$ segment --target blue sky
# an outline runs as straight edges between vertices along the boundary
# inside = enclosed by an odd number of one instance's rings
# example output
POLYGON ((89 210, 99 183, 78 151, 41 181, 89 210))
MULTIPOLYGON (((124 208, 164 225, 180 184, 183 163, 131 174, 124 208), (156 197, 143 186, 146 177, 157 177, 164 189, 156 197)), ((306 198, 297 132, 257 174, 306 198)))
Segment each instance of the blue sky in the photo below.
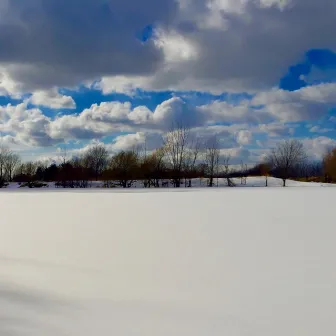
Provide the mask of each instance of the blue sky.
POLYGON ((311 157, 320 158, 328 148, 336 146, 336 41, 334 37, 336 5, 333 0, 313 0, 224 2, 210 0, 208 4, 194 0, 189 2, 168 0, 144 0, 136 4, 132 1, 84 0, 79 4, 79 0, 50 0, 41 7, 41 2, 36 0, 27 3, 10 0, 0 8, 0 128, 2 144, 16 150, 26 159, 56 158, 59 148, 66 144, 69 153, 75 154, 96 142, 104 142, 111 153, 149 142, 151 149, 161 145, 160 138, 176 119, 183 120, 191 126, 194 133, 204 139, 215 134, 221 138, 222 154, 230 153, 234 162, 257 162, 278 141, 291 137, 301 139, 311 157))

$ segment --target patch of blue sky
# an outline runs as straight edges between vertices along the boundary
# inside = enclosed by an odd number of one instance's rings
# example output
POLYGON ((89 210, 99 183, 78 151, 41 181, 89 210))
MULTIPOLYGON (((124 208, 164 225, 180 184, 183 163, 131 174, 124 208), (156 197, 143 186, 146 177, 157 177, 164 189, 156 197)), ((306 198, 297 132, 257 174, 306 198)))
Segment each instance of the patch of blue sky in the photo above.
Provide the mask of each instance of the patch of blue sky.
POLYGON ((76 109, 72 110, 64 110, 63 113, 68 114, 79 113, 93 104, 97 104, 98 105, 103 102, 120 102, 122 103, 129 102, 132 109, 141 106, 145 106, 153 112, 157 106, 167 100, 175 96, 177 97, 181 97, 184 101, 193 106, 197 106, 209 104, 214 101, 226 101, 234 105, 245 99, 250 99, 253 97, 246 93, 229 94, 225 93, 220 95, 213 95, 209 93, 201 92, 196 92, 182 91, 177 92, 171 91, 145 91, 138 89, 133 95, 129 95, 121 93, 113 93, 104 95, 100 90, 93 89, 84 87, 80 87, 77 91, 72 90, 62 89, 62 94, 70 95, 76 101, 76 109))
POLYGON ((294 91, 299 89, 308 85, 319 84, 325 82, 332 82, 336 81, 336 53, 331 50, 325 49, 311 49, 306 52, 303 60, 296 64, 292 66, 290 66, 285 76, 280 79, 279 88, 290 91, 294 91), (316 71, 320 73, 319 76, 321 78, 315 78, 311 75, 316 71))
POLYGON ((239 93, 224 93, 217 95, 212 95, 214 94, 203 92, 187 91, 185 92, 177 92, 173 94, 182 98, 192 106, 198 106, 205 105, 209 104, 214 101, 225 101, 233 105, 238 105, 241 101, 245 100, 249 100, 254 96, 245 92, 239 93))
POLYGON ((154 32, 154 28, 155 26, 153 24, 149 24, 142 30, 136 34, 137 39, 138 39, 142 42, 146 42, 150 40, 153 36, 154 32))
POLYGON ((72 96, 76 103, 76 109, 63 112, 67 114, 78 113, 89 107, 94 104, 100 105, 103 102, 119 102, 123 103, 128 102, 131 104, 131 109, 139 106, 147 106, 150 110, 154 110, 157 106, 166 100, 172 98, 172 93, 168 91, 160 92, 150 92, 138 90, 131 96, 126 94, 120 93, 113 93, 104 95, 100 90, 92 89, 84 87, 80 87, 79 89, 75 91, 64 89, 62 89, 62 93, 72 96))
POLYGON ((8 96, 0 96, 0 105, 3 106, 10 104, 14 106, 15 106, 21 103, 22 101, 22 99, 18 99, 12 98, 8 96))

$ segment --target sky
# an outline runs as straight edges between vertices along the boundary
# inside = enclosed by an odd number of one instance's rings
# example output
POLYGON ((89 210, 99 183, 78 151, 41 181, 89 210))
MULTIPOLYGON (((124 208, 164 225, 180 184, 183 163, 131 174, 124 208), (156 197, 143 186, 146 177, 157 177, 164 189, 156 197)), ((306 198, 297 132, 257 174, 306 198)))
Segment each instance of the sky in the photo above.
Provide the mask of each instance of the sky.
POLYGON ((230 154, 232 163, 256 163, 282 139, 296 138, 302 142, 311 158, 318 159, 331 147, 336 146, 336 2, 331 0, 70 0, 0 0, 0 143, 18 152, 24 160, 56 159, 61 147, 74 155, 97 143, 105 143, 110 153, 146 144, 149 150, 160 147, 162 134, 168 131, 175 120, 181 120, 203 139, 215 135, 220 139, 221 154, 230 154))

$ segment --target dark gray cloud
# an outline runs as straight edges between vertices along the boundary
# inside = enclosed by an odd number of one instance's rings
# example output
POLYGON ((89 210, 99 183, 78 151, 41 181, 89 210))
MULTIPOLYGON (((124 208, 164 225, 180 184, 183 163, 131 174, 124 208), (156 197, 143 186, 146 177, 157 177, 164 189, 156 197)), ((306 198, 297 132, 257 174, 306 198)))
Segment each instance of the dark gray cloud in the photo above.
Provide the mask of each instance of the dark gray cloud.
POLYGON ((151 41, 143 45, 137 36, 148 25, 157 22, 163 25, 167 24, 176 11, 177 7, 176 2, 169 0, 145 0, 141 1, 121 0, 34 0, 25 1, 8 0, 0 5, 0 63, 7 65, 11 76, 14 80, 23 83, 32 88, 42 88, 54 86, 60 86, 77 85, 79 81, 97 78, 102 75, 129 74, 149 74, 155 72, 161 63, 162 54, 151 41))
MULTIPOLYGON (((280 79, 287 73, 289 67, 300 62, 309 49, 325 49, 336 50, 336 40, 332 33, 336 28, 336 2, 332 0, 295 0, 287 1, 275 0, 269 1, 265 0, 229 1, 211 0, 206 2, 180 0, 185 5, 171 26, 174 32, 184 40, 184 48, 171 32, 163 32, 163 38, 167 43, 162 49, 167 52, 173 49, 180 51, 180 55, 184 52, 193 51, 192 56, 181 61, 176 57, 173 61, 169 60, 169 66, 160 68, 152 78, 144 78, 136 85, 155 90, 165 89, 210 91, 218 93, 226 91, 256 91, 268 89, 279 84, 280 79)), ((105 92, 111 91, 117 86, 103 80, 101 86, 105 92)), ((134 77, 129 81, 134 84, 134 77)))
MULTIPOLYGON (((126 84, 134 83, 134 78, 139 76, 143 78, 136 85, 151 89, 194 89, 218 91, 233 90, 253 90, 264 89, 277 84, 281 77, 287 73, 288 67, 300 61, 307 50, 314 48, 324 48, 336 50, 336 41, 333 35, 336 27, 336 4, 334 0, 249 1, 151 0, 136 1, 130 0, 33 0, 25 1, 10 0, 0 2, 0 66, 15 83, 21 83, 20 90, 45 89, 56 86, 73 86, 82 81, 91 81, 100 77, 127 76, 126 84), (159 38, 142 43, 137 37, 148 24, 155 24, 159 29, 159 38)), ((102 87, 108 92, 110 86, 105 83, 102 87)))

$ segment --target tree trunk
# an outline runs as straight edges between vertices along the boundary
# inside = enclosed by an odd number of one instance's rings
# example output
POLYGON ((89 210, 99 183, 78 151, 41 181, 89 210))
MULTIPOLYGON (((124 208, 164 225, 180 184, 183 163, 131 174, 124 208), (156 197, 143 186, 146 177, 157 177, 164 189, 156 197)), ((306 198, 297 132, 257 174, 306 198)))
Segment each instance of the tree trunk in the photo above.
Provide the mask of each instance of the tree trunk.
POLYGON ((283 187, 286 187, 286 179, 283 179, 283 187))

